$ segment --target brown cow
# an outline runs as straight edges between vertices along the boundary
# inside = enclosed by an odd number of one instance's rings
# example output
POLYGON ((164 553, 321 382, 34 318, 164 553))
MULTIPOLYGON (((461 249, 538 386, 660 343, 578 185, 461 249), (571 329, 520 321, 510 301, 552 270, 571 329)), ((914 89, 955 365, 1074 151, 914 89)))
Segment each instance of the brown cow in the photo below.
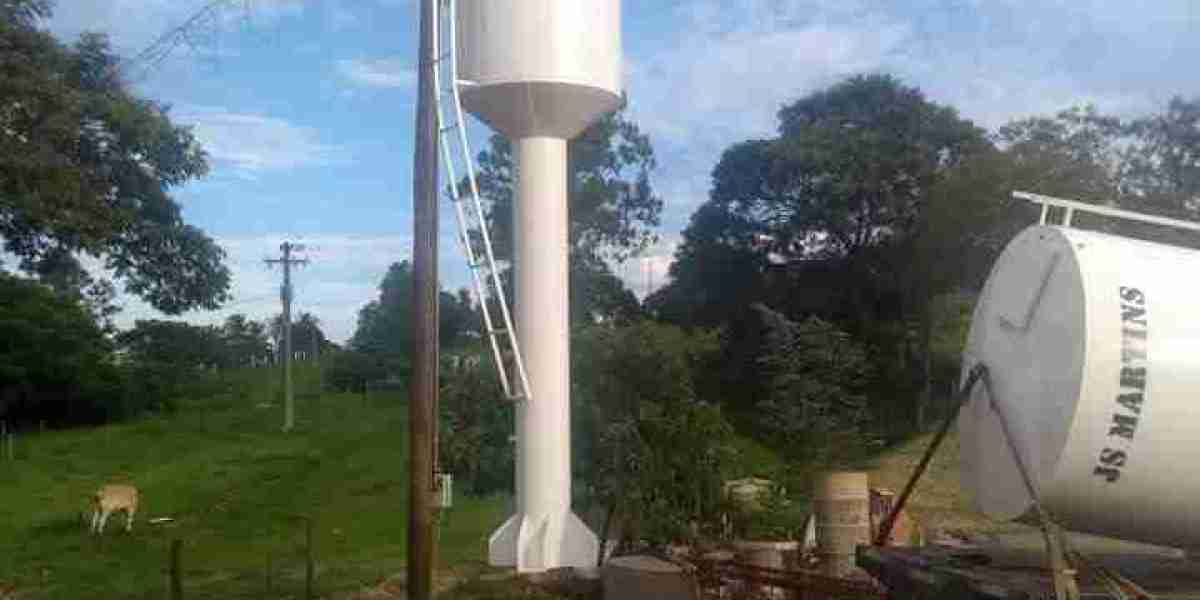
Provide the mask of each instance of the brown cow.
POLYGON ((139 495, 137 488, 131 485, 108 484, 101 487, 95 494, 93 499, 94 509, 91 525, 91 531, 98 534, 102 533, 106 522, 111 514, 118 511, 124 511, 126 515, 126 532, 131 531, 133 520, 138 509, 139 495))

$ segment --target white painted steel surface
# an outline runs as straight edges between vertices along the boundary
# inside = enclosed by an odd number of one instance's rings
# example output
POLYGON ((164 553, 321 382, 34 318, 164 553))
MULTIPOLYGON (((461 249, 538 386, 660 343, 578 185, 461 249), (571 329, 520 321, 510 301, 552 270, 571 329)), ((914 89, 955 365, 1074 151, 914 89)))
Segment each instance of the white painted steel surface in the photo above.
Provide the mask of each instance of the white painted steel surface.
POLYGON ((535 136, 518 140, 519 198, 514 210, 516 268, 515 273, 516 308, 515 316, 534 401, 517 404, 517 511, 489 540, 489 561, 496 566, 514 566, 523 571, 535 571, 562 566, 594 566, 599 546, 597 537, 571 512, 570 418, 569 401, 568 229, 566 139, 535 136))
MULTIPOLYGON (((1032 226, 1011 241, 994 266, 975 310, 964 359, 964 376, 979 360, 988 365, 996 398, 1010 423, 1018 450, 1029 467, 1037 493, 1053 518, 1068 529, 1163 545, 1197 547, 1200 543, 1200 479, 1195 472, 1200 446, 1200 252, 1092 232, 1052 226, 1032 226)), ((1031 507, 1030 500, 983 386, 977 386, 959 418, 963 483, 981 510, 996 518, 1015 518, 1031 507)))
POLYGON ((472 113, 510 138, 541 136, 571 138, 578 134, 599 116, 618 108, 621 91, 621 3, 617 0, 458 0, 458 61, 460 78, 470 83, 462 88, 463 105, 472 113))
POLYGON ((568 279, 566 142, 604 114, 619 107, 621 92, 621 2, 617 0, 457 0, 456 30, 460 93, 465 109, 513 140, 518 153, 519 189, 514 209, 516 322, 532 400, 517 404, 517 511, 489 540, 489 561, 496 566, 514 566, 523 573, 562 567, 594 565, 599 548, 597 537, 571 511, 568 279))

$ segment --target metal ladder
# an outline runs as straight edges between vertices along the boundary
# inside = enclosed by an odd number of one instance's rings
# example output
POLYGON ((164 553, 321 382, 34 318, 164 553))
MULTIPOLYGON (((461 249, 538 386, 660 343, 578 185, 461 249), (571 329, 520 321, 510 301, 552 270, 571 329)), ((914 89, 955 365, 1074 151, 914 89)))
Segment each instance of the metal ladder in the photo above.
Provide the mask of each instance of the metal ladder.
POLYGON ((455 210, 459 241, 472 276, 473 291, 482 315, 484 335, 490 344, 504 394, 510 401, 530 400, 528 380, 499 271, 497 267, 477 184, 474 165, 459 94, 459 86, 465 83, 458 79, 455 32, 456 14, 456 0, 437 0, 434 4, 435 29, 432 43, 438 136, 448 182, 447 195, 455 210), (491 313, 491 300, 499 306, 500 323, 496 323, 491 313), (511 356, 516 378, 511 378, 505 362, 506 355, 511 356), (466 190, 459 189, 459 170, 466 178, 466 190), (475 247, 477 241, 482 249, 475 247))

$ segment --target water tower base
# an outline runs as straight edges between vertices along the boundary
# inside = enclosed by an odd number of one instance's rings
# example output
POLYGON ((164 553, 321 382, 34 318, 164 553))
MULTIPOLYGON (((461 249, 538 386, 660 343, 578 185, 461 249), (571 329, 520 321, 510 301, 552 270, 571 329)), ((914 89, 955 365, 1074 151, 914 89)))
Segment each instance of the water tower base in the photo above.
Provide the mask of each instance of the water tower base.
POLYGON ((521 573, 538 572, 561 567, 595 567, 599 548, 598 537, 569 509, 558 513, 536 517, 519 514, 514 515, 492 534, 489 540, 489 564, 498 567, 514 567, 521 573))

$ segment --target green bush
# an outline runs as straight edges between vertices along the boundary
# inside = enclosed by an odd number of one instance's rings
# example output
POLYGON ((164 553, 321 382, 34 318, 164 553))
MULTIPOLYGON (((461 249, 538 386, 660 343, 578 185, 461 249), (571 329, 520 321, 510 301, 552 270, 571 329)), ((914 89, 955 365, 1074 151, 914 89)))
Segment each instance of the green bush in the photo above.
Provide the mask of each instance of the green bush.
POLYGON ((112 344, 87 308, 78 298, 58 293, 36 281, 0 273, 0 419, 27 424, 44 421, 52 425, 64 425, 101 422, 121 412, 121 378, 113 361, 112 344))
POLYGON ((373 356, 362 352, 345 350, 335 352, 329 363, 330 367, 325 378, 325 383, 332 389, 338 391, 360 393, 365 392, 367 384, 384 378, 387 373, 387 368, 380 360, 373 356))
POLYGON ((772 441, 774 446, 795 449, 825 444, 830 434, 850 434, 865 433, 871 421, 866 385, 873 375, 866 349, 857 343, 847 334, 815 317, 797 323, 762 305, 754 307, 760 313, 767 328, 764 352, 759 359, 767 379, 766 393, 756 405, 755 428, 772 441))
POLYGON ((467 355, 466 360, 452 362, 444 361, 441 368, 442 382, 440 391, 439 458, 442 468, 451 471, 468 494, 479 495, 512 491, 515 465, 514 447, 508 440, 514 429, 512 403, 503 397, 496 372, 490 363, 480 360, 475 356, 467 355))
POLYGON ((720 526, 722 487, 734 461, 733 431, 718 406, 697 400, 696 381, 717 350, 717 336, 707 332, 690 333, 674 326, 650 322, 639 322, 621 327, 596 326, 579 332, 574 339, 573 428, 574 470, 581 483, 575 486, 581 502, 610 508, 622 524, 623 542, 642 540, 655 544, 718 534, 720 526))

